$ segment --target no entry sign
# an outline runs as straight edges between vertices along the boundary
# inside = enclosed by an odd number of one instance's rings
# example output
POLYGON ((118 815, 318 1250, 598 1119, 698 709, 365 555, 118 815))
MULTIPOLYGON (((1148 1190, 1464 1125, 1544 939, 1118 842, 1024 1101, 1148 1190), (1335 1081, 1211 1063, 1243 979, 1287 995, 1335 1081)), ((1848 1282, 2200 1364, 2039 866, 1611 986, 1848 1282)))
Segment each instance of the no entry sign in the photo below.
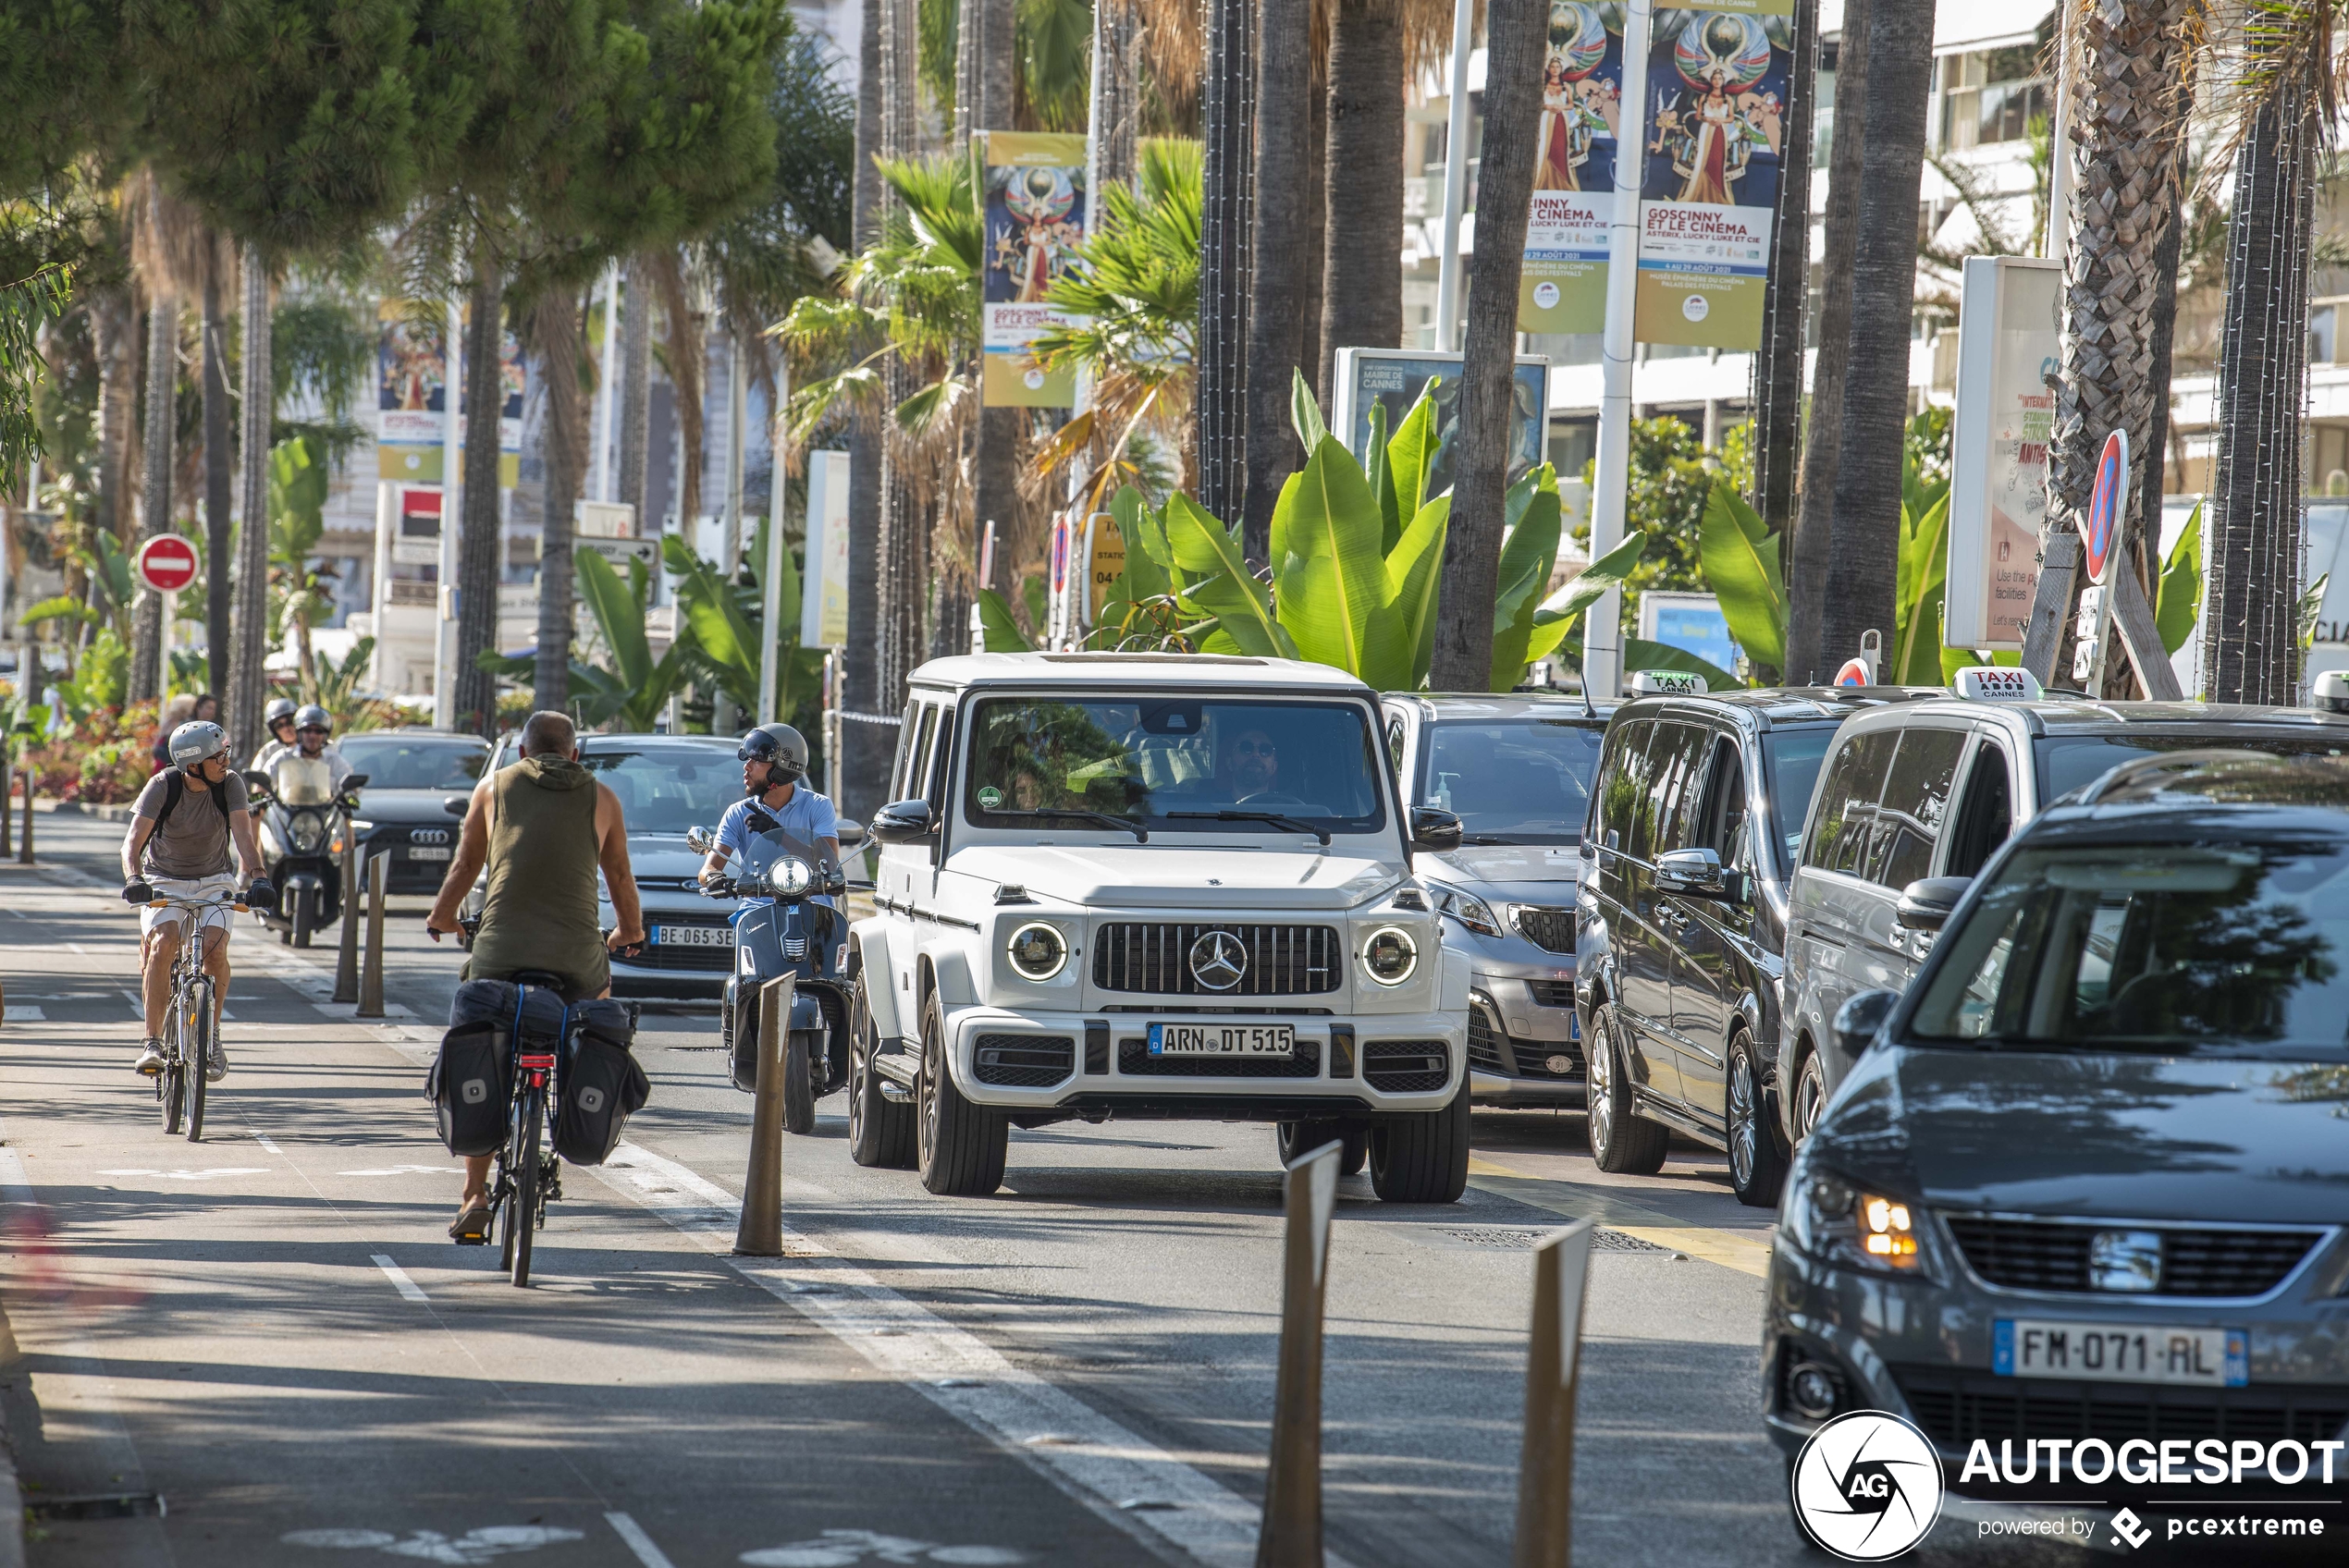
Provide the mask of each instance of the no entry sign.
POLYGON ((198 571, 198 560, 193 547, 183 538, 166 534, 149 539, 138 549, 134 567, 141 581, 151 589, 160 593, 175 592, 192 584, 198 571))

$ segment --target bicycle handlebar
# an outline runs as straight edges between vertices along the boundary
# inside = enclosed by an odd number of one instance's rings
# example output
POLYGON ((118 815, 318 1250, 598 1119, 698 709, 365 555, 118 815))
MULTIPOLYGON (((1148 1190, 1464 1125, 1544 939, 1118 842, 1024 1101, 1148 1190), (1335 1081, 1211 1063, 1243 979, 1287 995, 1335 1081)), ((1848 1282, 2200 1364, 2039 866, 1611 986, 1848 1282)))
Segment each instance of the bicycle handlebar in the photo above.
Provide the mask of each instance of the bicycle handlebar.
POLYGON ((249 905, 240 899, 216 899, 203 900, 192 900, 174 899, 155 899, 148 902, 145 907, 157 910, 176 907, 196 913, 203 913, 214 909, 226 908, 235 913, 250 913, 249 905))

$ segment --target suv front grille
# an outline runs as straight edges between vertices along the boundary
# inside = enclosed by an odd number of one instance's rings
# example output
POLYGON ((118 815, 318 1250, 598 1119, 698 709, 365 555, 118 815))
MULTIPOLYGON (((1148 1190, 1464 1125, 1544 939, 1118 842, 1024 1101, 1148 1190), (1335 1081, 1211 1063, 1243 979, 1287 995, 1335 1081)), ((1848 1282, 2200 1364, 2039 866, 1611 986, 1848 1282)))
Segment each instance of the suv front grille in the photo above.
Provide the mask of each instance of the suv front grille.
POLYGON ((2158 1229, 2163 1240, 2160 1281, 2156 1295, 2227 1298, 2263 1296, 2281 1282, 2320 1238, 2321 1232, 2295 1231, 2234 1231, 2160 1228, 2114 1221, 2108 1227, 2093 1223, 2060 1223, 1945 1214, 1942 1218, 1976 1274, 1989 1283, 2011 1289, 2103 1294, 2092 1289, 2089 1274, 2090 1243, 2100 1229, 2158 1229))
POLYGON ((1118 1042, 1118 1071, 1125 1076, 1201 1076, 1244 1078, 1314 1078, 1320 1076, 1322 1046, 1319 1039, 1297 1036, 1291 1058, 1236 1058, 1219 1056, 1150 1056, 1145 1038, 1130 1037, 1118 1042))
POLYGON ((1074 1043, 1065 1037, 990 1034, 979 1035, 974 1046, 975 1072, 978 1082, 995 1086, 1039 1088, 1055 1085, 1073 1074, 1075 1063, 1074 1043))
POLYGON ((1363 1077, 1373 1088, 1389 1093, 1427 1093, 1442 1088, 1448 1079, 1448 1051, 1443 1040, 1371 1042, 1363 1047, 1363 1077))
POLYGON ((1326 993, 1338 989, 1345 947, 1334 926, 1125 922, 1103 925, 1095 938, 1092 970, 1093 984, 1106 991, 1210 997, 1251 997, 1326 993), (1212 930, 1238 937, 1248 961, 1236 983, 1220 991, 1202 985, 1192 973, 1189 957, 1194 943, 1212 930))
POLYGON ((1506 1074, 1511 1070, 1501 1051, 1499 1035, 1492 1026, 1482 1007, 1471 1003, 1468 1014, 1468 1053, 1470 1065, 1491 1072, 1506 1074))
POLYGON ((2349 1417, 2349 1388, 2267 1384, 2232 1388, 2022 1379, 1956 1368, 1894 1366, 1893 1377, 1919 1423, 1944 1452, 1964 1452, 1975 1439, 2100 1439, 2115 1447, 2128 1439, 2256 1439, 2267 1443, 2289 1438, 2308 1443, 2334 1439, 2349 1417))
POLYGON ((1550 952, 1564 954, 1575 951, 1574 911, 1570 909, 1522 906, 1516 912, 1515 924, 1519 933, 1535 945, 1550 952))

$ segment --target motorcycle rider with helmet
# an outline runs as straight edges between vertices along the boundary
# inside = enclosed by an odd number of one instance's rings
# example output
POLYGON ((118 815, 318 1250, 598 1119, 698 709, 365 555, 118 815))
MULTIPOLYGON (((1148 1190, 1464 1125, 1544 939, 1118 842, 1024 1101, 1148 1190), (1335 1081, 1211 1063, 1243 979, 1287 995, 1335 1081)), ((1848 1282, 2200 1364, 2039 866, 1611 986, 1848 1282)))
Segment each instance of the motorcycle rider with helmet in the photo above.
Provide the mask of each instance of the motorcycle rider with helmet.
POLYGON ((264 709, 264 728, 271 738, 264 742, 250 764, 252 769, 265 772, 279 755, 296 749, 296 704, 291 699, 278 698, 271 701, 264 709))
MULTIPOLYGON (((239 886, 230 859, 249 885, 244 901, 264 908, 274 902, 275 891, 264 875, 243 780, 229 766, 228 736, 218 724, 193 720, 175 729, 168 741, 169 769, 152 778, 138 796, 121 853, 125 901, 141 908, 144 1040, 134 1069, 149 1077, 162 1072, 162 1022, 170 1004, 171 971, 191 919, 203 946, 203 966, 214 979, 215 1002, 225 1005, 230 979, 228 951, 231 912, 224 904, 198 915, 185 908, 145 908, 158 896, 194 901, 226 898, 239 886)), ((207 1081, 219 1081, 229 1066, 215 1025, 205 1070, 207 1081)))
MULTIPOLYGON (((805 740, 794 728, 779 722, 747 731, 738 749, 745 798, 732 804, 720 819, 714 848, 698 877, 705 889, 724 877, 728 857, 743 853, 754 833, 777 830, 816 848, 825 861, 835 867, 840 864, 837 815, 831 801, 804 785, 808 754, 805 740)), ((810 900, 834 908, 830 896, 810 900)))
POLYGON ((324 707, 314 704, 301 707, 293 717, 296 736, 292 753, 305 758, 323 758, 328 766, 331 789, 339 797, 345 781, 355 770, 331 741, 333 719, 324 707))

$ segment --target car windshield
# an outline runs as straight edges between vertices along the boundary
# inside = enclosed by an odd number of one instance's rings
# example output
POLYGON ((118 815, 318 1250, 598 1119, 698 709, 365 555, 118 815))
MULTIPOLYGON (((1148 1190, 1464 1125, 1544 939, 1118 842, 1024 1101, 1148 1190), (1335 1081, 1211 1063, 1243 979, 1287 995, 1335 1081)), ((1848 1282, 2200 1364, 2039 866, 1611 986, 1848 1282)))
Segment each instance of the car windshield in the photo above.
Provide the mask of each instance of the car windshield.
POLYGON ((1824 761, 1838 730, 1831 725, 1822 725, 1790 729, 1774 729, 1764 734, 1762 744, 1767 768, 1768 802, 1776 833, 1783 849, 1782 868, 1795 864, 1808 810, 1824 761))
POLYGON ((367 775, 369 789, 470 790, 479 778, 489 750, 485 742, 461 743, 446 737, 426 738, 388 735, 359 735, 341 741, 338 747, 355 773, 367 775))
POLYGON ((1463 819, 1464 841, 1473 844, 1570 845, 1579 843, 1589 811, 1589 793, 1602 748, 1603 727, 1555 718, 1496 721, 1445 721, 1429 727, 1423 752, 1417 796, 1421 803, 1454 812, 1463 819))
POLYGON ((974 827, 1100 828, 1088 815, 1133 823, 1151 833, 1376 832, 1385 825, 1384 773, 1367 708, 1349 702, 1148 696, 1065 699, 1027 697, 985 699, 974 706, 964 811, 974 827))
POLYGON ((2239 1057, 2349 1062, 2349 841, 2330 834, 2267 839, 2221 839, 2123 847, 2059 846, 2017 851, 1962 925, 1942 937, 1946 953, 1921 998, 1910 1032, 1919 1038, 2080 1052, 2239 1057))
POLYGON ((2274 755, 2340 756, 2345 748, 2338 738, 2250 731, 2236 726, 2183 732, 2170 730, 2154 733, 2122 731, 2100 734, 2043 738, 2035 742, 2041 782, 2041 800, 2050 802, 2091 783, 2115 766, 2152 754, 2186 750, 2225 749, 2252 751, 2274 755))
POLYGON ((725 809, 743 797, 741 766, 730 750, 719 746, 651 745, 624 748, 589 747, 581 760, 618 797, 628 834, 682 834, 694 826, 715 827, 725 809))

